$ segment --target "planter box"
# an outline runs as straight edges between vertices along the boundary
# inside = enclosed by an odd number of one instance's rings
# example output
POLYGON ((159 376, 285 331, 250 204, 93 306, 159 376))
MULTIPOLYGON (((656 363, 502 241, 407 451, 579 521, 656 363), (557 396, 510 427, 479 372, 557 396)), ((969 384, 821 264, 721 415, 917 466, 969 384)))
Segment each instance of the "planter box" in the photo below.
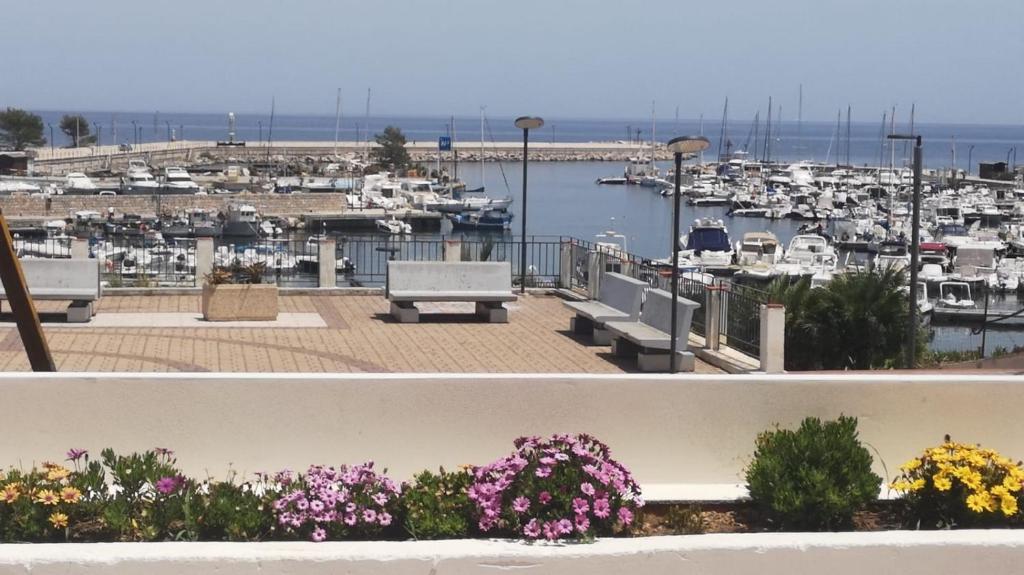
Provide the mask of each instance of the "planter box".
POLYGON ((1019 572, 1024 543, 1024 532, 1017 530, 849 533, 798 533, 682 536, 643 538, 603 539, 591 544, 527 544, 512 541, 460 540, 414 542, 158 543, 43 544, 0 546, 0 575, 33 573, 44 574, 166 574, 175 573, 233 575, 254 574, 327 575, 339 573, 371 573, 375 575, 477 574, 490 575, 513 572, 535 575, 767 575, 827 573, 831 575, 860 575, 866 573, 899 573, 903 575, 934 575, 942 573, 977 573, 989 575, 1019 572))
POLYGON ((202 298, 202 311, 205 321, 270 321, 278 319, 278 287, 273 284, 228 284, 210 285, 203 285, 202 298))

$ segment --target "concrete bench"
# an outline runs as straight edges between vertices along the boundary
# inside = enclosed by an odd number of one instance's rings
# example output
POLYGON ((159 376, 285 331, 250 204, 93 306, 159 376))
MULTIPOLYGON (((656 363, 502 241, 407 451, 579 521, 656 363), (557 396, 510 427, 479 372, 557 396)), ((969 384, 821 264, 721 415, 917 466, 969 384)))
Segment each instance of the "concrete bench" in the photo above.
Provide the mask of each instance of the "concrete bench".
POLYGON ((599 345, 608 345, 612 339, 603 325, 609 321, 637 322, 640 314, 643 291, 650 287, 646 282, 616 273, 604 273, 599 281, 600 290, 598 300, 578 301, 568 301, 563 304, 576 313, 570 320, 570 331, 579 334, 592 334, 594 342, 599 345))
POLYGON ((388 261, 388 284, 387 297, 391 303, 390 314, 402 323, 415 323, 419 321, 419 311, 415 306, 415 302, 475 302, 476 314, 491 323, 508 323, 507 310, 502 303, 517 300, 511 289, 511 268, 509 262, 441 262, 419 261, 388 261))
MULTIPOLYGON (((95 259, 62 259, 28 258, 19 260, 30 295, 35 300, 67 300, 72 301, 67 310, 67 322, 88 322, 95 313, 94 303, 101 298, 99 261, 95 259)), ((0 284, 0 299, 8 299, 3 287, 0 284)))
MULTIPOLYGON (((625 357, 636 356, 640 371, 668 371, 669 367, 672 294, 663 290, 652 289, 647 292, 647 298, 643 305, 639 322, 612 321, 605 324, 612 337, 612 351, 616 356, 625 357)), ((697 303, 680 297, 677 303, 677 368, 681 371, 693 371, 695 367, 695 358, 691 352, 686 351, 693 312, 701 306, 697 303)))

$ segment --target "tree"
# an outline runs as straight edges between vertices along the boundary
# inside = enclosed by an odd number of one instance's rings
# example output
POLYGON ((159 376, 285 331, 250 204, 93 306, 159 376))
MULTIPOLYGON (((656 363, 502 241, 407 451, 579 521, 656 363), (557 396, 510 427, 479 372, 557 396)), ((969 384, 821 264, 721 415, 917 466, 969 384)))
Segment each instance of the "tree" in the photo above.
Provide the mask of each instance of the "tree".
POLYGON ((788 285, 783 277, 770 287, 770 299, 786 306, 786 368, 792 370, 849 369, 872 369, 899 364, 903 354, 909 317, 906 296, 903 290, 904 276, 903 271, 892 267, 877 271, 845 274, 835 278, 822 288, 811 289, 807 278, 788 285))
POLYGON ((18 150, 22 150, 29 146, 41 146, 46 144, 46 140, 43 136, 43 122, 40 116, 31 113, 24 110, 9 107, 4 111, 0 112, 0 146, 6 146, 18 150))
POLYGON ((88 120, 80 114, 72 115, 67 114, 62 117, 59 126, 62 132, 65 133, 72 142, 71 147, 89 146, 95 143, 96 137, 90 133, 90 125, 88 120))
POLYGON ((382 134, 375 134, 375 140, 378 145, 372 152, 374 160, 381 166, 394 171, 402 170, 410 164, 410 158, 405 146, 407 140, 399 128, 392 126, 387 126, 382 134))

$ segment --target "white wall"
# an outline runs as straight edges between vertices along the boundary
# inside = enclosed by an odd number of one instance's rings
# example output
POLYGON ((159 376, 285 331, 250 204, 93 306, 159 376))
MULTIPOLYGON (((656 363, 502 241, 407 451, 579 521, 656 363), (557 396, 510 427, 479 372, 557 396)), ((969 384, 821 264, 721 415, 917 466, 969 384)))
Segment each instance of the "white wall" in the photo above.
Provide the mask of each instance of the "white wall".
POLYGON ((699 575, 790 575, 800 573, 827 573, 831 575, 861 575, 865 573, 899 573, 903 575, 934 575, 944 573, 981 573, 988 575, 1019 573, 1024 540, 1022 531, 991 531, 712 535, 602 540, 592 544, 555 545, 492 541, 297 543, 150 543, 0 545, 0 574, 71 575, 99 573, 163 575, 215 573, 219 575, 310 575, 348 573, 372 573, 376 575, 465 575, 478 573, 525 572, 535 575, 699 575))
POLYGON ((757 433, 776 423, 791 427, 810 414, 830 418, 843 414, 859 416, 863 440, 876 452, 877 470, 884 476, 883 461, 891 474, 904 461, 949 433, 959 441, 981 442, 1015 458, 1024 458, 1024 378, 1012 376, 914 376, 894 371, 883 375, 753 376, 432 375, 134 374, 0 374, 0 466, 62 459, 66 448, 139 450, 157 446, 174 448, 186 473, 222 477, 228 466, 243 472, 301 469, 312 463, 335 464, 373 459, 400 481, 423 468, 485 463, 510 451, 516 435, 588 431, 610 444, 614 455, 631 468, 641 484, 739 483, 757 433))

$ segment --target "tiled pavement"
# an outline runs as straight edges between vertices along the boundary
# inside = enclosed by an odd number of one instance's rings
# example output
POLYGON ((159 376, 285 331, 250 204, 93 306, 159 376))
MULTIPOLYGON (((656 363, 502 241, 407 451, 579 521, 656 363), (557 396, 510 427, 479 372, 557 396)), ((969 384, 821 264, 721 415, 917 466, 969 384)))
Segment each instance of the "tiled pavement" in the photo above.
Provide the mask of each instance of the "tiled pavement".
MULTIPOLYGON (((472 314, 473 304, 446 304, 432 307, 438 314, 423 313, 421 324, 397 324, 387 315, 388 303, 382 296, 327 296, 289 295, 280 297, 280 312, 319 313, 327 328, 117 328, 62 327, 60 323, 44 322, 44 331, 60 371, 104 371, 137 372, 176 371, 269 372, 446 372, 611 373, 635 370, 635 365, 612 358, 608 347, 591 346, 567 332, 570 315, 556 296, 530 294, 509 305, 510 324, 480 324, 472 314), (444 313, 463 310, 469 314, 444 313)), ((199 295, 107 296, 99 302, 98 314, 128 313, 199 312, 199 295)), ((30 368, 7 306, 0 318, 0 371, 24 371, 30 368)), ((40 312, 55 311, 67 304, 39 302, 40 312)), ((698 360, 697 372, 710 373, 719 370, 698 360)))

